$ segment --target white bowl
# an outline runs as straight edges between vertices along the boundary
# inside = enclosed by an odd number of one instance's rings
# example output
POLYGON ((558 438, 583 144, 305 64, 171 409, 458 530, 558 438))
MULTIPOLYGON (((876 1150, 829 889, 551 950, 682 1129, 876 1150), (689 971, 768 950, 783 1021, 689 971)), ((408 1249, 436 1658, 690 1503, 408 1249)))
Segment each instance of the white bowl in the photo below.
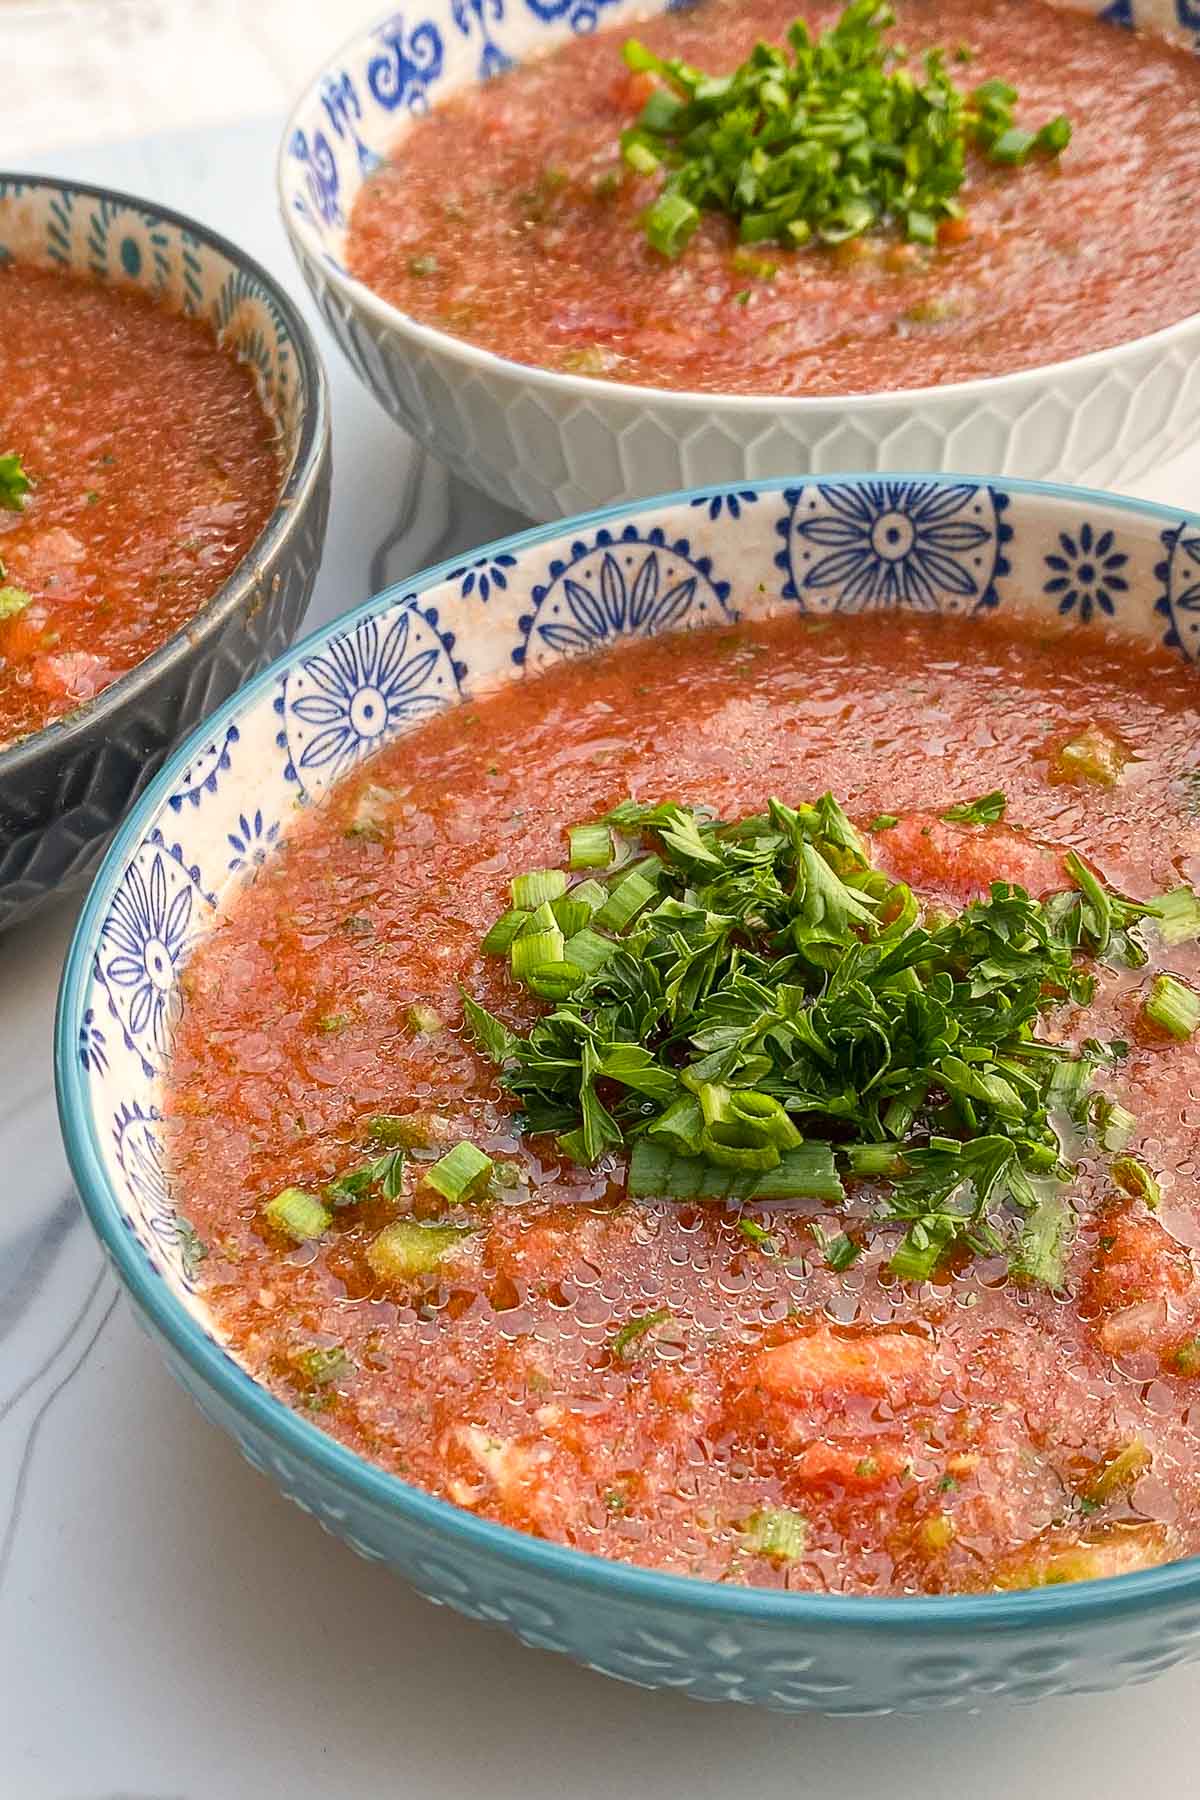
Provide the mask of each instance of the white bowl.
MULTIPOLYGON (((917 469, 1047 476, 1107 486, 1130 482, 1200 437, 1200 314, 1124 345, 1009 375, 889 393, 805 398, 673 392, 548 371, 512 362, 409 318, 348 274, 345 257, 348 221, 361 185, 406 129, 438 101, 529 55, 582 33, 664 9, 657 0, 426 0, 419 14, 394 14, 347 44, 314 79, 294 109, 281 146, 277 177, 283 218, 302 271, 331 329, 362 379, 391 415, 446 465, 503 503, 541 521, 674 488, 810 472, 917 469)), ((1164 25, 1161 0, 1123 0, 1123 16, 1152 31, 1164 25)), ((1105 0, 1084 0, 1074 10, 1116 12, 1105 0)))

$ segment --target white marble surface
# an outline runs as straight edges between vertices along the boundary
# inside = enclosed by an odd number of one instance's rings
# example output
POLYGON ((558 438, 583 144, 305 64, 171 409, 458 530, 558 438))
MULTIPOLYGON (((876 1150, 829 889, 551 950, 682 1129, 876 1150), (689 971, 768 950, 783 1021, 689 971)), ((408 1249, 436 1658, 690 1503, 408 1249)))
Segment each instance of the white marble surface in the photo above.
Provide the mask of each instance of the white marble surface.
MULTIPOLYGON (((753 1792, 758 1800, 860 1800, 881 1790, 894 1800, 1088 1800, 1130 1792, 1153 1797, 1197 1792, 1190 1706, 1200 1698, 1200 1672, 1180 1671, 1147 1688, 1017 1713, 854 1722, 784 1718, 626 1689, 418 1601, 400 1582, 357 1560, 279 1497, 192 1408, 134 1328, 75 1206, 59 1144, 49 1077, 54 991, 74 908, 69 905, 0 942, 0 1796, 33 1800, 237 1800, 446 1795, 451 1800, 591 1800, 632 1794, 705 1800, 753 1792)), ((514 523, 419 457, 356 386, 332 349, 336 472, 332 529, 311 619, 323 619, 387 581, 514 523)), ((269 176, 277 118, 206 132, 37 155, 38 165, 156 195, 220 226, 297 286, 274 212, 269 176)), ((1166 468, 1141 491, 1178 504, 1195 502, 1200 463, 1166 468)), ((354 22, 337 10, 333 34, 354 22)))

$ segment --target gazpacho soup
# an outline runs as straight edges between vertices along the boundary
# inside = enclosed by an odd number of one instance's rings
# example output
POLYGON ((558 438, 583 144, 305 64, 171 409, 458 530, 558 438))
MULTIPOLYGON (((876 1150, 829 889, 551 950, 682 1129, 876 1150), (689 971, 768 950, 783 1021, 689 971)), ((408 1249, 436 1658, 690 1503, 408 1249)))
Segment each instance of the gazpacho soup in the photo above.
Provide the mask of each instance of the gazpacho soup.
POLYGON ((1197 308, 1200 246, 1193 215, 1200 178, 1200 62, 1188 51, 1037 0, 853 1, 840 16, 826 3, 796 19, 796 0, 701 0, 693 7, 587 35, 450 97, 407 128, 391 157, 362 187, 350 222, 350 271, 409 316, 524 364, 668 389, 794 395, 887 391, 995 375, 1111 347, 1181 320, 1197 308))
POLYGON ((1197 1199, 1197 1030, 1200 1025, 1200 703, 1194 674, 1165 652, 1046 625, 892 611, 889 615, 791 615, 642 641, 570 661, 432 717, 341 780, 266 853, 185 965, 164 1101, 169 1171, 205 1304, 234 1354, 272 1391, 362 1456, 477 1515, 608 1557, 722 1581, 857 1595, 999 1590, 1120 1573, 1200 1551, 1200 1203, 1197 1199))
POLYGON ((206 323, 171 312, 146 293, 12 261, 0 262, 0 747, 39 729, 88 701, 166 641, 216 593, 265 527, 283 482, 277 435, 256 389, 253 371, 219 346, 206 323))

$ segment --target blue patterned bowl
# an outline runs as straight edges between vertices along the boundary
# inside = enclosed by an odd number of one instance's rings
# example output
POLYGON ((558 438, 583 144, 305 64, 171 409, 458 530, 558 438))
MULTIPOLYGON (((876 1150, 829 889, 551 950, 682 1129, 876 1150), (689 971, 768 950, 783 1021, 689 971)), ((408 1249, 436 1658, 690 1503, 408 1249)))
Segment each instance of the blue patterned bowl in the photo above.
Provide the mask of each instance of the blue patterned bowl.
POLYGON ((1200 518, 1085 491, 944 476, 897 479, 847 475, 824 481, 704 490, 531 531, 486 548, 467 564, 434 568, 302 643, 226 705, 172 758, 121 828, 87 900, 66 965, 57 1021, 56 1060, 60 1112, 70 1161, 89 1216, 149 1332, 199 1407, 290 1497, 364 1556, 394 1566, 428 1597, 632 1682, 783 1708, 849 1712, 967 1707, 998 1695, 1026 1699, 1141 1680, 1200 1652, 1200 1558, 1114 1579, 1024 1593, 884 1600, 744 1590, 608 1562, 482 1520, 369 1465, 261 1388, 219 1342, 198 1289, 162 1163, 161 1084, 185 959, 242 880, 270 854, 286 823, 366 755, 439 710, 623 639, 766 612, 864 610, 886 631, 894 607, 1065 619, 1083 635, 1108 626, 1137 640, 1162 640, 1187 662, 1200 658, 1200 518))
MULTIPOLYGON (((423 0, 352 39, 319 72, 293 110, 280 150, 277 180, 283 219, 301 268, 331 330, 364 382, 390 414, 442 461, 504 504, 534 518, 549 519, 678 487, 847 469, 952 469, 1124 486, 1195 441, 1200 432, 1200 313, 1167 329, 1106 351, 1000 377, 880 394, 820 397, 713 395, 639 387, 516 364, 410 318, 351 277, 346 266, 346 226, 364 181, 410 125, 441 99, 578 34, 639 19, 678 0, 423 0)), ((1158 30, 1200 45, 1200 0, 1061 0, 1112 21, 1114 60, 1122 54, 1121 26, 1158 30)))
POLYGON ((52 893, 90 876, 115 824, 176 743, 243 680, 290 644, 308 604, 324 538, 331 474, 328 401, 324 373, 309 330, 288 297, 259 265, 209 229, 166 209, 108 190, 53 178, 0 174, 0 261, 9 258, 144 288, 178 310, 208 319, 221 341, 253 366, 263 399, 280 432, 285 477, 277 506, 246 559, 185 628, 78 711, 0 752, 0 929, 26 917, 52 893))

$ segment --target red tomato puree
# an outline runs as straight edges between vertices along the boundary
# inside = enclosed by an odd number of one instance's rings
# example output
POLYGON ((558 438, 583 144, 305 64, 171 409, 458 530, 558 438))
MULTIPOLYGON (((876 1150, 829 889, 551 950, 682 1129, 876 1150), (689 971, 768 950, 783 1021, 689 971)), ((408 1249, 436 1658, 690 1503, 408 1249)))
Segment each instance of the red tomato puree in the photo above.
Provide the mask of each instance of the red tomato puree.
POLYGON ((1060 1290, 1010 1279, 1002 1257, 966 1256, 921 1282, 888 1274, 897 1231, 873 1226, 870 1183, 850 1187, 844 1207, 628 1200, 620 1158, 587 1170, 515 1130, 511 1103, 464 1030, 458 984, 514 1024, 540 1008, 479 945, 519 871, 565 863, 565 825, 595 817, 628 795, 708 805, 728 820, 833 790, 863 827, 877 820, 874 858, 929 899, 958 904, 1005 876, 1038 894, 1064 886, 1062 852, 1074 847, 1117 889, 1141 899, 1200 876, 1196 676, 1159 651, 895 612, 885 619, 791 617, 625 647, 601 660, 579 660, 429 721, 356 773, 298 825, 231 903, 189 963, 167 1099, 170 1162, 181 1207, 200 1239, 202 1292, 230 1346, 261 1381, 358 1453, 475 1513, 605 1556, 716 1579, 853 1593, 969 1591, 1114 1572, 1200 1551, 1200 1202, 1196 1199, 1198 1050, 1147 1029, 1139 1004, 1156 967, 1196 980, 1197 945, 1157 946, 1146 969, 1104 967, 1086 1016, 1064 1003, 1041 1027, 1055 1036, 1128 1040, 1129 1052, 1102 1083, 1137 1119, 1129 1149, 1159 1174, 1160 1207, 1116 1190, 1105 1161, 1083 1147, 1070 1194, 1079 1219, 1060 1290), (399 1193, 339 1208, 321 1236, 297 1246, 266 1226, 262 1206, 289 1184, 312 1192, 361 1161, 363 1121, 381 1112, 411 1116, 417 1148, 399 1193), (382 1226, 407 1215, 469 1226, 438 1269, 399 1283, 376 1280, 365 1253, 382 1226), (420 1182, 421 1166, 464 1137, 510 1168, 519 1182, 485 1205, 453 1206, 420 1182), (1057 753, 1090 725, 1129 758, 1115 786, 1077 779, 1057 753), (945 823, 946 807, 996 787, 1009 796, 1005 823, 945 823), (771 1506, 800 1517, 786 1546, 754 1538, 746 1523, 771 1506), (868 1247, 848 1270, 828 1267, 822 1246, 849 1227, 868 1247))
MULTIPOLYGON (((1118 344, 1177 321, 1194 311, 1200 286, 1200 242, 1192 219, 1200 175, 1200 63, 1189 53, 1032 0, 899 0, 895 39, 914 52, 943 45, 958 86, 1000 77, 1020 91, 1019 119, 1037 125, 1066 112, 1075 134, 1061 160, 1005 170, 972 156, 962 200, 967 222, 945 221, 939 247, 924 251, 887 231, 828 249, 738 248, 734 226, 711 213, 677 262, 650 248, 639 221, 661 178, 636 176, 621 161, 618 139, 645 102, 648 76, 628 72, 620 55, 628 24, 580 38, 505 75, 453 97, 407 131, 387 164, 365 184, 352 216, 349 257, 355 275, 410 316, 520 362, 645 385, 712 392, 834 395, 940 384, 1045 364, 1118 344)), ((715 74, 736 68, 759 38, 782 44, 797 0, 702 0, 695 8, 638 23, 635 33, 661 56, 677 56, 715 74)), ((803 14, 815 28, 832 24, 836 10, 820 6, 803 14)))
POLYGON ((0 266, 0 454, 16 453, 33 485, 21 511, 0 510, 0 587, 12 604, 0 604, 0 745, 24 735, 77 708, 161 645, 219 589, 263 529, 279 492, 280 472, 274 429, 257 395, 251 371, 219 348, 203 322, 170 313, 143 294, 12 263, 0 266))

